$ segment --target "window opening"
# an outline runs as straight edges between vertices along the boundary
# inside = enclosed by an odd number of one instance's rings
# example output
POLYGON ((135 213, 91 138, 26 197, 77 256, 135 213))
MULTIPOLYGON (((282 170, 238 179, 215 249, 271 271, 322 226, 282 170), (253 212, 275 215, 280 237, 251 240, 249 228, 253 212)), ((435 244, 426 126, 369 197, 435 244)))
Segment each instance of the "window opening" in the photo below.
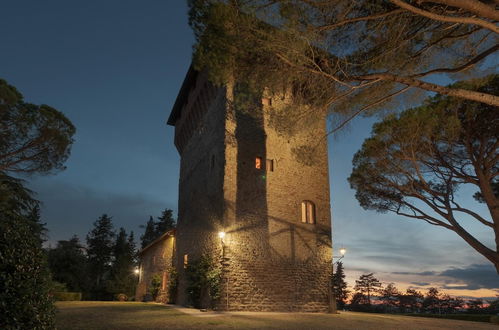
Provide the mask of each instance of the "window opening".
POLYGON ((260 157, 256 157, 255 160, 255 168, 257 169, 261 169, 262 167, 262 158, 260 157))
POLYGON ((187 268, 188 264, 188 254, 185 254, 183 260, 183 267, 186 268, 187 268))
POLYGON ((302 223, 306 223, 313 224, 316 222, 315 215, 316 217, 315 210, 315 204, 310 201, 303 201, 301 205, 302 220, 301 218, 302 223))
POLYGON ((274 171, 274 164, 272 159, 267 159, 266 162, 266 171, 274 171))

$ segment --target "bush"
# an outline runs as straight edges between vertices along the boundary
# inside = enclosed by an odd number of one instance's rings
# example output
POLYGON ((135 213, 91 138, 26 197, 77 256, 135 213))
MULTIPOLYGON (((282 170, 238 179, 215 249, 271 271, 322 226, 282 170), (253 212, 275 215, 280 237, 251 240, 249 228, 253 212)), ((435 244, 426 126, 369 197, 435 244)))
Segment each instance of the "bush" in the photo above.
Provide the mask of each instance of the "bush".
MULTIPOLYGON (((39 234, 33 231, 33 223, 25 217, 6 211, 0 206, 0 329, 49 329, 54 328, 55 307, 49 293, 51 286, 50 276, 44 252, 42 248, 39 234)), ((3 193, 0 188, 0 196, 3 193)))
POLYGON ((176 302, 176 298, 178 283, 178 274, 177 270, 173 267, 170 269, 169 276, 168 296, 169 300, 168 303, 174 304, 176 302))
POLYGON ((208 292, 210 304, 213 305, 215 301, 219 299, 221 288, 221 272, 220 268, 214 265, 210 257, 203 255, 202 257, 188 265, 186 269, 187 281, 188 281, 187 290, 187 294, 192 304, 197 308, 203 308, 209 306, 202 306, 202 300, 208 292))
POLYGON ((53 296, 56 301, 81 301, 82 299, 82 293, 80 292, 55 292, 54 291, 53 296))
POLYGON ((157 301, 156 300, 160 291, 162 279, 160 275, 158 274, 156 274, 152 276, 149 289, 149 293, 151 294, 152 298, 153 301, 157 301))

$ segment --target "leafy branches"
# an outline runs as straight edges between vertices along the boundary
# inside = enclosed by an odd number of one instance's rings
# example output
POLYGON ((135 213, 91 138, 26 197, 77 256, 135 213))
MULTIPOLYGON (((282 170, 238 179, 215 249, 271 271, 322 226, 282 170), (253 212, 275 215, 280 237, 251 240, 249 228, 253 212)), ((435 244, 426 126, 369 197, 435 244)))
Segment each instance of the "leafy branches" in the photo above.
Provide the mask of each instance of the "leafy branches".
POLYGON ((72 137, 75 132, 75 128, 69 120, 60 112, 50 106, 25 103, 22 96, 15 87, 8 85, 6 81, 0 79, 0 171, 16 173, 47 173, 51 171, 64 169, 63 163, 67 160, 73 141, 72 137))
MULTIPOLYGON (((497 184, 499 173, 498 139, 499 123, 494 107, 470 101, 443 96, 437 96, 427 101, 424 106, 406 111, 398 116, 390 116, 374 126, 372 136, 364 142, 362 148, 355 156, 353 162, 354 168, 349 180, 362 207, 383 212, 388 211, 414 219, 422 220, 434 225, 443 227, 455 232, 471 246, 494 264, 499 272, 499 203, 493 187, 497 184), (490 212, 490 218, 461 205, 456 197, 456 193, 462 185, 470 185, 478 189, 490 212), (496 240, 496 249, 491 249, 468 232, 461 224, 460 219, 463 215, 468 216, 485 226, 493 230, 496 240)), ((499 76, 492 76, 485 79, 458 84, 461 86, 495 94, 499 93, 499 76)))

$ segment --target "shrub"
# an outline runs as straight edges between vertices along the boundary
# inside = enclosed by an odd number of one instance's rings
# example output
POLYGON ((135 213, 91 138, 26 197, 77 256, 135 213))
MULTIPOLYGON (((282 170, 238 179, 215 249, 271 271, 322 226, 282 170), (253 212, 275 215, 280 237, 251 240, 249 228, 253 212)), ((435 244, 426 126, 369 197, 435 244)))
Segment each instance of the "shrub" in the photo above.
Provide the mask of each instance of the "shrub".
POLYGON ((207 307, 202 305, 202 300, 207 292, 209 295, 208 299, 212 305, 220 297, 221 285, 221 272, 220 268, 214 265, 210 257, 204 255, 197 260, 189 264, 186 269, 187 281, 188 281, 187 290, 187 294, 192 304, 197 308, 207 307))
POLYGON ((53 305, 53 301, 49 293, 51 286, 50 276, 44 252, 41 245, 40 236, 33 229, 33 225, 30 220, 20 215, 4 211, 0 204, 0 329, 49 329, 54 328, 55 307, 53 305))
POLYGON ((54 291, 53 296, 56 301, 81 301, 82 299, 82 293, 80 292, 55 292, 54 291))
POLYGON ((178 284, 178 273, 175 267, 170 268, 169 277, 168 295, 169 299, 168 303, 172 303, 173 305, 176 301, 176 297, 178 284))
POLYGON ((156 274, 152 276, 149 289, 149 293, 151 294, 153 302, 154 301, 155 301, 160 291, 161 285, 162 280, 160 275, 158 274, 156 274))

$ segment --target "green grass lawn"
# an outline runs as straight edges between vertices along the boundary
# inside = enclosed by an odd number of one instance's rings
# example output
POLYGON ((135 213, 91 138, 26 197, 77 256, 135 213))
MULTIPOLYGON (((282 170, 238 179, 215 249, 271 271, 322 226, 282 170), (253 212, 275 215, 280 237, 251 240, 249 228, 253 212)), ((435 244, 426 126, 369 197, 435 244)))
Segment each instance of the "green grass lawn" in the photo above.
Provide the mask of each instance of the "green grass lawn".
POLYGON ((404 329, 497 329, 497 325, 476 322, 410 317, 397 315, 344 312, 337 315, 301 313, 229 313, 216 315, 202 314, 198 316, 189 315, 167 306, 149 303, 121 302, 58 302, 57 329, 108 329, 206 329, 404 329))

